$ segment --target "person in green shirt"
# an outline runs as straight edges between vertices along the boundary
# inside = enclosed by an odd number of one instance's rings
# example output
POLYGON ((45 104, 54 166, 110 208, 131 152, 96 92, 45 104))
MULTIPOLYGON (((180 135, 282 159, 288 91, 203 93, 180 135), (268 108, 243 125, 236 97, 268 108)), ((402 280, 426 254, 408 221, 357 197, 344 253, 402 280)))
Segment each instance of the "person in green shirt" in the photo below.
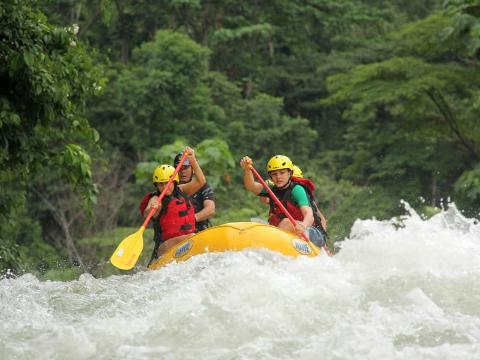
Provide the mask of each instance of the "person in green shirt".
MULTIPOLYGON (((295 225, 293 225, 280 208, 271 198, 270 201, 270 209, 268 223, 288 231, 296 233, 301 236, 308 227, 312 227, 315 222, 313 211, 307 191, 304 186, 297 182, 292 180, 293 170, 293 163, 287 156, 281 155, 275 155, 267 162, 267 172, 272 181, 270 187, 272 191, 285 207, 295 221, 295 225)), ((263 187, 263 185, 255 181, 251 168, 253 162, 250 157, 245 156, 240 160, 240 165, 243 169, 244 186, 249 191, 260 196, 269 196, 268 192, 263 187)))

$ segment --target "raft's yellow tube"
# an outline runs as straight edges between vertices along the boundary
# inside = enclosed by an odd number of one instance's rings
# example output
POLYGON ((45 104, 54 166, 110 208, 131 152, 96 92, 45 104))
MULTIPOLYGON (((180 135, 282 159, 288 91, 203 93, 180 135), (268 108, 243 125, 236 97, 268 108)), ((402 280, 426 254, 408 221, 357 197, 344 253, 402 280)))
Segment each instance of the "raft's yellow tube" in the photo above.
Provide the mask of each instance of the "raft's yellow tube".
POLYGON ((149 269, 157 269, 173 261, 179 262, 184 261, 195 255, 211 252, 238 251, 249 248, 264 248, 279 252, 285 255, 294 257, 303 255, 311 257, 316 256, 320 253, 320 249, 310 242, 307 242, 296 235, 273 226, 258 223, 246 222, 234 222, 213 227, 202 231, 183 241, 169 250, 160 258, 149 266, 149 269))

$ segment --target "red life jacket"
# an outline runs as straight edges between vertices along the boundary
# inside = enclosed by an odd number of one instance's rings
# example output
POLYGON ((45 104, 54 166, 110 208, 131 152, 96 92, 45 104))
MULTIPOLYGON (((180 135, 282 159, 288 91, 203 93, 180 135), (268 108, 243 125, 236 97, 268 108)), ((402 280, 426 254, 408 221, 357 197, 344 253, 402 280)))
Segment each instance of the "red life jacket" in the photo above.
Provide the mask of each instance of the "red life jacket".
POLYGON ((315 190, 315 186, 313 182, 309 179, 292 176, 291 178, 291 182, 292 181, 299 184, 304 186, 304 189, 305 187, 309 196, 310 194, 313 198, 313 196, 315 190))
MULTIPOLYGON (((155 232, 155 237, 159 236, 157 233, 161 234, 161 241, 165 241, 171 238, 182 235, 190 234, 195 232, 195 214, 194 209, 187 197, 186 197, 179 191, 175 191, 172 195, 164 197, 162 201, 162 209, 158 217, 154 220, 159 227, 158 231, 156 230, 157 226, 154 226, 155 232)), ((145 195, 140 204, 140 212, 143 214, 150 198, 158 193, 149 193, 145 195)))
MULTIPOLYGON (((299 207, 293 202, 292 191, 295 185, 299 185, 303 187, 307 193, 310 205, 312 209, 314 220, 313 226, 321 226, 318 216, 316 216, 316 206, 313 195, 315 188, 314 183, 309 179, 294 177, 292 175, 289 186, 284 189, 279 189, 273 186, 272 190, 277 197, 294 219, 301 221, 303 220, 303 215, 299 207)), ((270 198, 270 209, 268 223, 277 227, 280 221, 286 217, 278 205, 270 198)))

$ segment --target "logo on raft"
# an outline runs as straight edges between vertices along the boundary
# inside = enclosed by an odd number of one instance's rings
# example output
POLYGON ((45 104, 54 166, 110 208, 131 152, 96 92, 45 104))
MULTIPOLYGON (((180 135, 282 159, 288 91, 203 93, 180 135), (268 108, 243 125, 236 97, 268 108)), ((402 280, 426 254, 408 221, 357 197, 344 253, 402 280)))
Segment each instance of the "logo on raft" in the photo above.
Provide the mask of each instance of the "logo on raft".
POLYGON ((295 238, 293 239, 292 240, 292 244, 293 246, 298 252, 302 254, 307 255, 311 254, 312 251, 310 247, 305 241, 295 238))
POLYGON ((181 257, 185 255, 190 251, 193 246, 193 242, 192 240, 188 240, 187 242, 176 249, 174 256, 176 258, 181 257))

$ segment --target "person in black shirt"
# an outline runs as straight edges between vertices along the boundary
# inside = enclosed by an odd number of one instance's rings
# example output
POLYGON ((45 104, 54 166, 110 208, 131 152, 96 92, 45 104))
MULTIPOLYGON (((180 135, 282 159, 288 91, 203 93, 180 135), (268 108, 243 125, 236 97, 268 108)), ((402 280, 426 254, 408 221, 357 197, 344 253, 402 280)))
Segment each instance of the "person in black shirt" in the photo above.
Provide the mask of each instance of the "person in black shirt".
MULTIPOLYGON (((196 231, 197 232, 201 231, 211 226, 209 219, 214 215, 215 211, 214 192, 207 182, 202 188, 192 195, 189 198, 195 209, 196 231)), ((179 172, 180 180, 180 184, 188 183, 192 180, 193 174, 193 169, 187 158, 179 172)), ((176 167, 180 161, 182 153, 178 153, 174 160, 174 167, 176 167)))

